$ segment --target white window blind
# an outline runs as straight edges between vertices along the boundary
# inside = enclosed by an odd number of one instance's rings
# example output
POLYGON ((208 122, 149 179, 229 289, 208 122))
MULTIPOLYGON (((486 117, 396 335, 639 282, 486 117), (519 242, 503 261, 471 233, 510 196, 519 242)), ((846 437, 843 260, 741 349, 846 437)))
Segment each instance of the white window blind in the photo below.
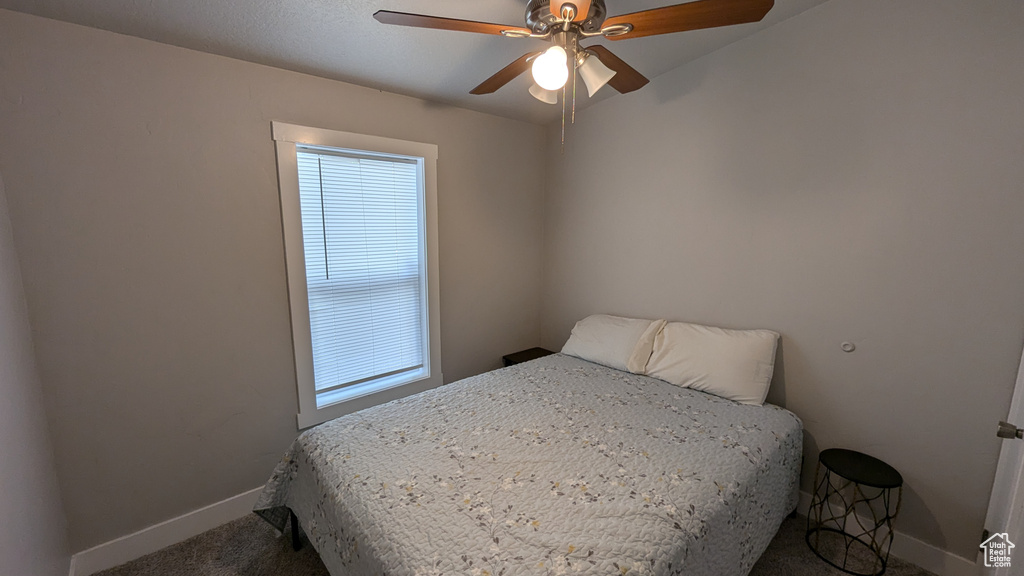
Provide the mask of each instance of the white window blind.
POLYGON ((415 379, 423 369, 428 354, 425 324, 426 290, 421 171, 416 159, 296 146, 296 154, 315 387, 318 407, 415 379))

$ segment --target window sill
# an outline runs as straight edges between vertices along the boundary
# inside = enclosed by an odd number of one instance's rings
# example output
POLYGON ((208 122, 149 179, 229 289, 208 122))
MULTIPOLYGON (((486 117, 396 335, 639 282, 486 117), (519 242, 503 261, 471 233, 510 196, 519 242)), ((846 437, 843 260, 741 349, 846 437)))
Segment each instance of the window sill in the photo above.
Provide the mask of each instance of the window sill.
POLYGON ((444 382, 441 373, 431 377, 425 368, 417 372, 419 377, 408 374, 397 375, 393 377, 338 390, 318 396, 317 400, 318 408, 312 413, 300 413, 296 416, 299 431, 353 412, 419 393, 439 386, 444 382))

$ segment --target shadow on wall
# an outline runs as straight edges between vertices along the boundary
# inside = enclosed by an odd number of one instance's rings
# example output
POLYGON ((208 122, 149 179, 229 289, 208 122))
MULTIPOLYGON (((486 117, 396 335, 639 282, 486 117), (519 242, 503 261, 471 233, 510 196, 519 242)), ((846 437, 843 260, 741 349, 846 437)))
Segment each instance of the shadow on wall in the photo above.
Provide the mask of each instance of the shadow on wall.
POLYGON ((774 370, 768 393, 765 402, 785 408, 786 408, 786 389, 784 359, 784 338, 780 335, 777 347, 774 363, 774 370))
MULTIPOLYGON (((901 510, 912 510, 917 528, 914 536, 944 550, 949 550, 949 544, 941 529, 937 519, 929 508, 924 500, 915 490, 913 484, 907 482, 905 477, 901 503, 901 510)), ((899 515, 894 521, 894 528, 899 532, 900 528, 899 515)))
POLYGON ((685 65, 686 69, 686 74, 676 74, 671 82, 664 81, 652 83, 645 88, 652 92, 660 104, 664 104, 682 98, 695 91, 703 82, 707 73, 707 66, 701 58, 685 65))

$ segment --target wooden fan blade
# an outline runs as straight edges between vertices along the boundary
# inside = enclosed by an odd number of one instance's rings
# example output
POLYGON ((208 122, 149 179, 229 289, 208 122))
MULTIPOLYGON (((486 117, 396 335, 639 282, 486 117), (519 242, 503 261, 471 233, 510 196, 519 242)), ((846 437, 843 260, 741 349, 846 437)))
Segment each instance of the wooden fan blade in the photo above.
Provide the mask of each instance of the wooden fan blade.
POLYGON ((511 31, 523 35, 531 34, 530 30, 522 27, 440 17, 380 10, 372 16, 379 22, 386 24, 435 29, 501 35, 503 31, 511 31))
POLYGON ((600 60, 605 65, 617 73, 608 81, 608 85, 621 93, 626 93, 637 90, 649 83, 649 80, 628 64, 619 58, 602 45, 594 45, 586 47, 587 50, 594 53, 600 60))
POLYGON ((774 5, 774 0, 697 0, 692 2, 643 11, 609 18, 604 22, 603 27, 615 25, 630 24, 634 27, 630 32, 616 36, 607 36, 611 40, 617 40, 739 24, 760 21, 774 5))
POLYGON ((476 95, 489 94, 494 92, 527 70, 530 66, 530 60, 535 56, 539 55, 541 52, 532 52, 524 55, 507 66, 495 74, 473 89, 470 93, 476 95))

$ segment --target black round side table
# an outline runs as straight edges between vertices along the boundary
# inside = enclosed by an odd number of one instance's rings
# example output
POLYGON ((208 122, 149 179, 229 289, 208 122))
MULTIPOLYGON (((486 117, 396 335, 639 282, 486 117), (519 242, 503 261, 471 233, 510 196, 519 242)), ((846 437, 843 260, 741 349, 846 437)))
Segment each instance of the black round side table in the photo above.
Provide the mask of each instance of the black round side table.
POLYGON ((843 449, 828 449, 820 453, 815 476, 815 489, 808 514, 806 541, 809 546, 821 559, 844 572, 858 576, 880 576, 885 572, 893 537, 892 521, 898 513, 901 501, 903 480, 898 471, 881 460, 855 451, 843 449))

